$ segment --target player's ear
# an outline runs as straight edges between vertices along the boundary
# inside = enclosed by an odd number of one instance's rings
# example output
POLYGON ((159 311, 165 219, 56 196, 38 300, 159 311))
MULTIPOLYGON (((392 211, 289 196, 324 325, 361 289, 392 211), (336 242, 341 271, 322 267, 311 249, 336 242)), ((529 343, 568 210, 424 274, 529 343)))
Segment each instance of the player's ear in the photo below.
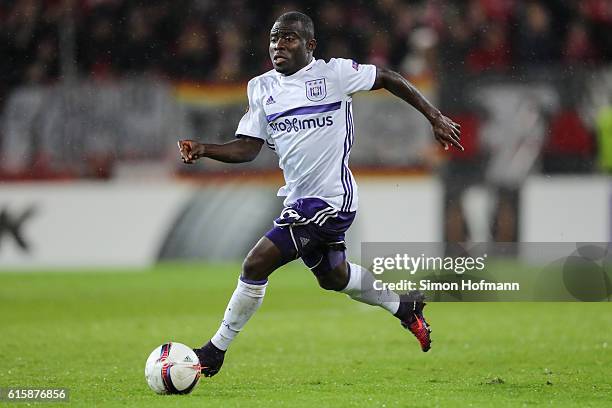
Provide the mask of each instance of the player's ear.
POLYGON ((316 45, 317 43, 315 39, 314 38, 307 41, 306 46, 307 50, 311 53, 316 49, 316 45))

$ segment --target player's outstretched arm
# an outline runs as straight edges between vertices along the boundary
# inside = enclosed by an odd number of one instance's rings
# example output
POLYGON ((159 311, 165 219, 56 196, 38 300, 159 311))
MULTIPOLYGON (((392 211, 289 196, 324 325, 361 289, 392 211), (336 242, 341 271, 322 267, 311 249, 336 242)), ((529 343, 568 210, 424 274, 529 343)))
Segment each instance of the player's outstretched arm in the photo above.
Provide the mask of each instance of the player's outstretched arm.
POLYGON ((181 157, 184 163, 191 164, 196 160, 205 157, 227 163, 238 163, 249 162, 256 158, 261 149, 263 143, 262 139, 240 135, 236 140, 223 144, 215 144, 201 143, 191 140, 179 140, 178 145, 181 157))
POLYGON ((451 145, 463 151, 464 149, 460 143, 460 125, 445 116, 436 108, 407 80, 398 73, 385 68, 377 67, 377 72, 375 81, 372 90, 384 88, 396 96, 402 99, 414 107, 426 117, 431 123, 435 139, 447 150, 451 145))

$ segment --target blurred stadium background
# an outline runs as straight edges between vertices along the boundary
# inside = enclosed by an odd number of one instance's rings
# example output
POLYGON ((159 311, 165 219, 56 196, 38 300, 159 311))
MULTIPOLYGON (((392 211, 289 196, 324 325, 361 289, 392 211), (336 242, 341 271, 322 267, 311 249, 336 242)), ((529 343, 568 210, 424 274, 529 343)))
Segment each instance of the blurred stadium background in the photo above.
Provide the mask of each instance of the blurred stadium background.
POLYGON ((282 180, 273 152, 265 150, 255 162, 231 166, 208 161, 185 167, 178 158, 176 139, 190 138, 213 142, 230 141, 246 105, 246 80, 271 68, 267 54, 268 32, 277 14, 296 8, 313 16, 318 42, 316 58, 344 57, 387 66, 405 75, 448 115, 461 123, 465 153, 443 153, 432 144, 428 123, 406 104, 380 91, 356 96, 356 143, 350 160, 360 185, 360 213, 349 237, 351 254, 358 256, 361 241, 507 241, 512 242, 609 241, 612 227, 612 191, 607 174, 612 170, 612 2, 605 0, 532 1, 507 0, 437 1, 296 1, 282 2, 186 0, 7 0, 0 3, 0 215, 0 268, 142 266, 173 259, 238 260, 270 225, 282 204, 274 195, 282 180))

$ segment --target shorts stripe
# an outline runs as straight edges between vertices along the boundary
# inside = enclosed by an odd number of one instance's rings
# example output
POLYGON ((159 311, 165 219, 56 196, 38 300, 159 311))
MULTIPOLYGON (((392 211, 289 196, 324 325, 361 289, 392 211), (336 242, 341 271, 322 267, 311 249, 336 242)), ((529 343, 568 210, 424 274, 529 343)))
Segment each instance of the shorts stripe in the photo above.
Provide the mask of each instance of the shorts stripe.
POLYGON ((333 218, 337 217, 338 213, 338 211, 333 211, 333 212, 325 214, 317 220, 312 221, 317 225, 321 226, 328 220, 326 219, 332 218, 333 216, 333 218))
POLYGON ((321 226, 330 218, 336 218, 338 214, 337 212, 333 212, 325 215, 315 222, 315 224, 321 226))
MULTIPOLYGON (((274 221, 274 225, 279 226, 283 226, 292 225, 297 226, 302 225, 306 225, 312 222, 318 225, 322 225, 322 222, 324 222, 330 217, 336 217, 339 212, 332 207, 325 207, 317 212, 310 218, 301 217, 297 218, 293 218, 294 222, 291 223, 292 219, 286 222, 280 222, 274 221)), ((290 208, 285 208, 281 213, 281 217, 286 210, 293 210, 290 208)))

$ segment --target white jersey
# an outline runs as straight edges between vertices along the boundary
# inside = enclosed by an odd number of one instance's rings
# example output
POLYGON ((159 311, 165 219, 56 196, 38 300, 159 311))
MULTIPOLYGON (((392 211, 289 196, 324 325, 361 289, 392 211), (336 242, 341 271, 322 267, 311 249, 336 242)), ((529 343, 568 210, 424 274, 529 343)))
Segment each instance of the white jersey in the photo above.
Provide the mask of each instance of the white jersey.
POLYGON ((292 75, 286 76, 272 70, 249 81, 248 90, 249 109, 239 123, 236 134, 263 139, 279 155, 279 167, 283 170, 285 185, 278 192, 278 196, 286 196, 284 203, 287 207, 300 198, 314 197, 322 199, 340 211, 352 212, 357 210, 357 186, 348 165, 349 156, 354 139, 354 132, 351 95, 359 91, 372 89, 376 75, 376 67, 372 65, 361 65, 349 59, 332 59, 328 62, 313 59, 308 65, 292 75))

